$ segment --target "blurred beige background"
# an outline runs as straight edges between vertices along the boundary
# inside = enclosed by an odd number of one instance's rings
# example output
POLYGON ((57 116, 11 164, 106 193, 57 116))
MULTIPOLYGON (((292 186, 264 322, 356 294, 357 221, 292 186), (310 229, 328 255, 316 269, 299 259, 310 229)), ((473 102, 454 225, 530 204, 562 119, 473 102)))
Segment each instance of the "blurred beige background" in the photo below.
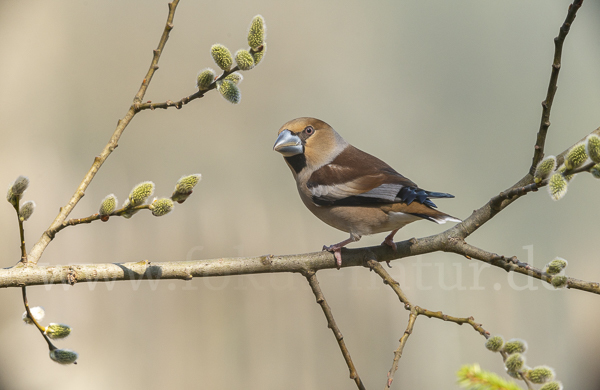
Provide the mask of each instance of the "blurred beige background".
MULTIPOLYGON (((143 112, 135 118, 71 217, 82 217, 95 213, 102 198, 113 191, 122 202, 136 183, 153 179, 159 196, 169 195, 181 174, 201 172, 204 177, 191 199, 160 220, 147 213, 63 230, 45 252, 43 264, 161 261, 311 252, 347 237, 313 217, 301 204, 288 168, 272 147, 279 127, 292 118, 311 115, 327 121, 355 146, 376 155, 425 188, 453 193, 457 199, 437 202, 442 210, 462 218, 523 176, 530 164, 553 53, 553 41, 566 14, 568 0, 448 1, 290 1, 202 2, 181 0, 171 36, 145 100, 176 100, 193 93, 196 72, 213 64, 208 48, 218 41, 233 50, 246 47, 246 29, 253 15, 262 13, 268 24, 268 52, 262 64, 244 75, 241 105, 231 105, 214 92, 184 108, 143 112)), ((46 345, 34 329, 21 324, 22 305, 18 288, 0 291, 0 389, 143 388, 354 389, 336 342, 303 277, 283 274, 174 281, 41 287, 29 288, 30 303, 46 307, 46 322, 65 322, 75 329, 71 337, 56 344, 81 353, 78 366, 62 367, 48 359, 46 345)), ((24 199, 37 201, 37 211, 25 227, 29 247, 35 242, 70 196, 130 105, 149 64, 167 17, 166 1, 0 1, 0 184, 7 185, 20 174, 28 175, 32 184, 24 199)), ((529 341, 528 365, 550 364, 568 389, 598 389, 600 298, 580 291, 551 291, 540 283, 449 254, 439 253, 394 262, 390 273, 401 281, 414 304, 456 316, 474 316, 488 331, 529 341)), ((563 201, 552 202, 544 190, 521 199, 468 239, 471 243, 501 254, 516 255, 540 267, 558 255, 569 260, 568 275, 600 282, 600 264, 597 246, 600 183, 589 176, 577 177, 563 201)), ((320 282, 367 388, 382 388, 408 314, 374 274, 359 268, 319 272, 320 282)), ((600 125, 600 30, 598 2, 585 2, 567 40, 547 145, 549 154, 556 154, 600 125)), ((483 349, 484 339, 468 327, 419 317, 396 376, 395 388, 456 389, 455 373, 462 364, 478 362, 486 369, 503 373, 501 358, 483 349)), ((10 205, 0 207, 1 267, 9 267, 18 260, 18 232, 10 205)), ((408 226, 396 236, 401 239, 438 233, 445 227, 423 222, 408 226)), ((384 234, 364 238, 356 246, 380 244, 384 234)))

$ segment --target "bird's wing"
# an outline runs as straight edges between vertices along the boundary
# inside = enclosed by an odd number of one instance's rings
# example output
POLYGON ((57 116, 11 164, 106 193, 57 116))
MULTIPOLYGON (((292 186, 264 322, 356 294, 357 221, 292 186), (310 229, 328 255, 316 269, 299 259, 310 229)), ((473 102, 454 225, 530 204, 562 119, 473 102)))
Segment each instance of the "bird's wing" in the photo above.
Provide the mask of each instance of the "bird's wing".
POLYGON ((321 167, 312 174, 306 184, 311 194, 313 203, 321 206, 352 205, 356 206, 365 205, 401 203, 411 204, 415 200, 419 203, 431 207, 437 207, 429 198, 442 197, 454 197, 448 194, 431 192, 420 189, 415 183, 401 175, 383 161, 356 148, 349 146, 331 162, 321 167))

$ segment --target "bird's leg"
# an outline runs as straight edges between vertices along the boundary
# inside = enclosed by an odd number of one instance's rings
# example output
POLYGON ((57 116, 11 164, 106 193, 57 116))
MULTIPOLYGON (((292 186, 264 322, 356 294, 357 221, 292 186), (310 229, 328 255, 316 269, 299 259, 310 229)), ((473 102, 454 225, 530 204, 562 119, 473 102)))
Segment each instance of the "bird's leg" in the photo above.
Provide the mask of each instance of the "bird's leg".
POLYGON ((394 236, 398 231, 400 229, 395 229, 386 237, 382 243, 383 246, 384 244, 390 246, 395 252, 397 249, 395 242, 393 240, 394 236))
MULTIPOLYGON (((394 235, 398 232, 399 229, 395 229, 386 237, 382 243, 382 245, 386 245, 390 246, 395 252, 397 249, 397 247, 394 241, 393 240, 394 235)), ((387 265, 391 268, 390 261, 388 261, 390 260, 386 261, 387 265)))
POLYGON ((327 251, 333 252, 336 260, 336 266, 338 270, 341 268, 342 261, 341 256, 341 248, 350 243, 358 241, 362 237, 358 235, 351 234, 349 238, 339 243, 328 246, 324 245, 322 250, 327 251))

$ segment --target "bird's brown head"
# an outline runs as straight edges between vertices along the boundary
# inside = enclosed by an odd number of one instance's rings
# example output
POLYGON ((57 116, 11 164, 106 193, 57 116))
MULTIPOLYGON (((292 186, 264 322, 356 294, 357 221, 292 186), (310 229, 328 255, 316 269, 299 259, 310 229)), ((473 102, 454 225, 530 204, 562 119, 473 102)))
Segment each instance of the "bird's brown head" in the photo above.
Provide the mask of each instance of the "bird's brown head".
POLYGON ((279 129, 278 136, 273 149, 283 155, 292 169, 297 173, 307 166, 313 170, 328 163, 348 145, 345 140, 330 126, 325 122, 318 119, 307 117, 302 117, 290 121, 285 124, 279 129))

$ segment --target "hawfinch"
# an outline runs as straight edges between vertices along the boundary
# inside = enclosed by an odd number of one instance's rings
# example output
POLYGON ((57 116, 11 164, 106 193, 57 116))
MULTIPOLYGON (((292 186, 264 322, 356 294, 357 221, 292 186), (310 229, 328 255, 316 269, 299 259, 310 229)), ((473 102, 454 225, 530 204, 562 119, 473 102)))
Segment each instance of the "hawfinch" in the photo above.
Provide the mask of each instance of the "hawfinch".
POLYGON ((428 220, 441 224, 448 221, 462 222, 456 218, 435 209, 436 205, 429 198, 454 198, 451 194, 423 190, 413 182, 397 172, 383 161, 350 145, 328 124, 318 119, 305 117, 292 120, 281 127, 273 149, 282 154, 296 181, 298 191, 303 202, 312 213, 327 224, 350 234, 349 238, 339 243, 322 248, 335 254, 337 268, 341 268, 341 248, 350 243, 357 241, 364 235, 391 231, 383 243, 396 250, 393 238, 398 230, 409 223, 419 220, 428 220))

